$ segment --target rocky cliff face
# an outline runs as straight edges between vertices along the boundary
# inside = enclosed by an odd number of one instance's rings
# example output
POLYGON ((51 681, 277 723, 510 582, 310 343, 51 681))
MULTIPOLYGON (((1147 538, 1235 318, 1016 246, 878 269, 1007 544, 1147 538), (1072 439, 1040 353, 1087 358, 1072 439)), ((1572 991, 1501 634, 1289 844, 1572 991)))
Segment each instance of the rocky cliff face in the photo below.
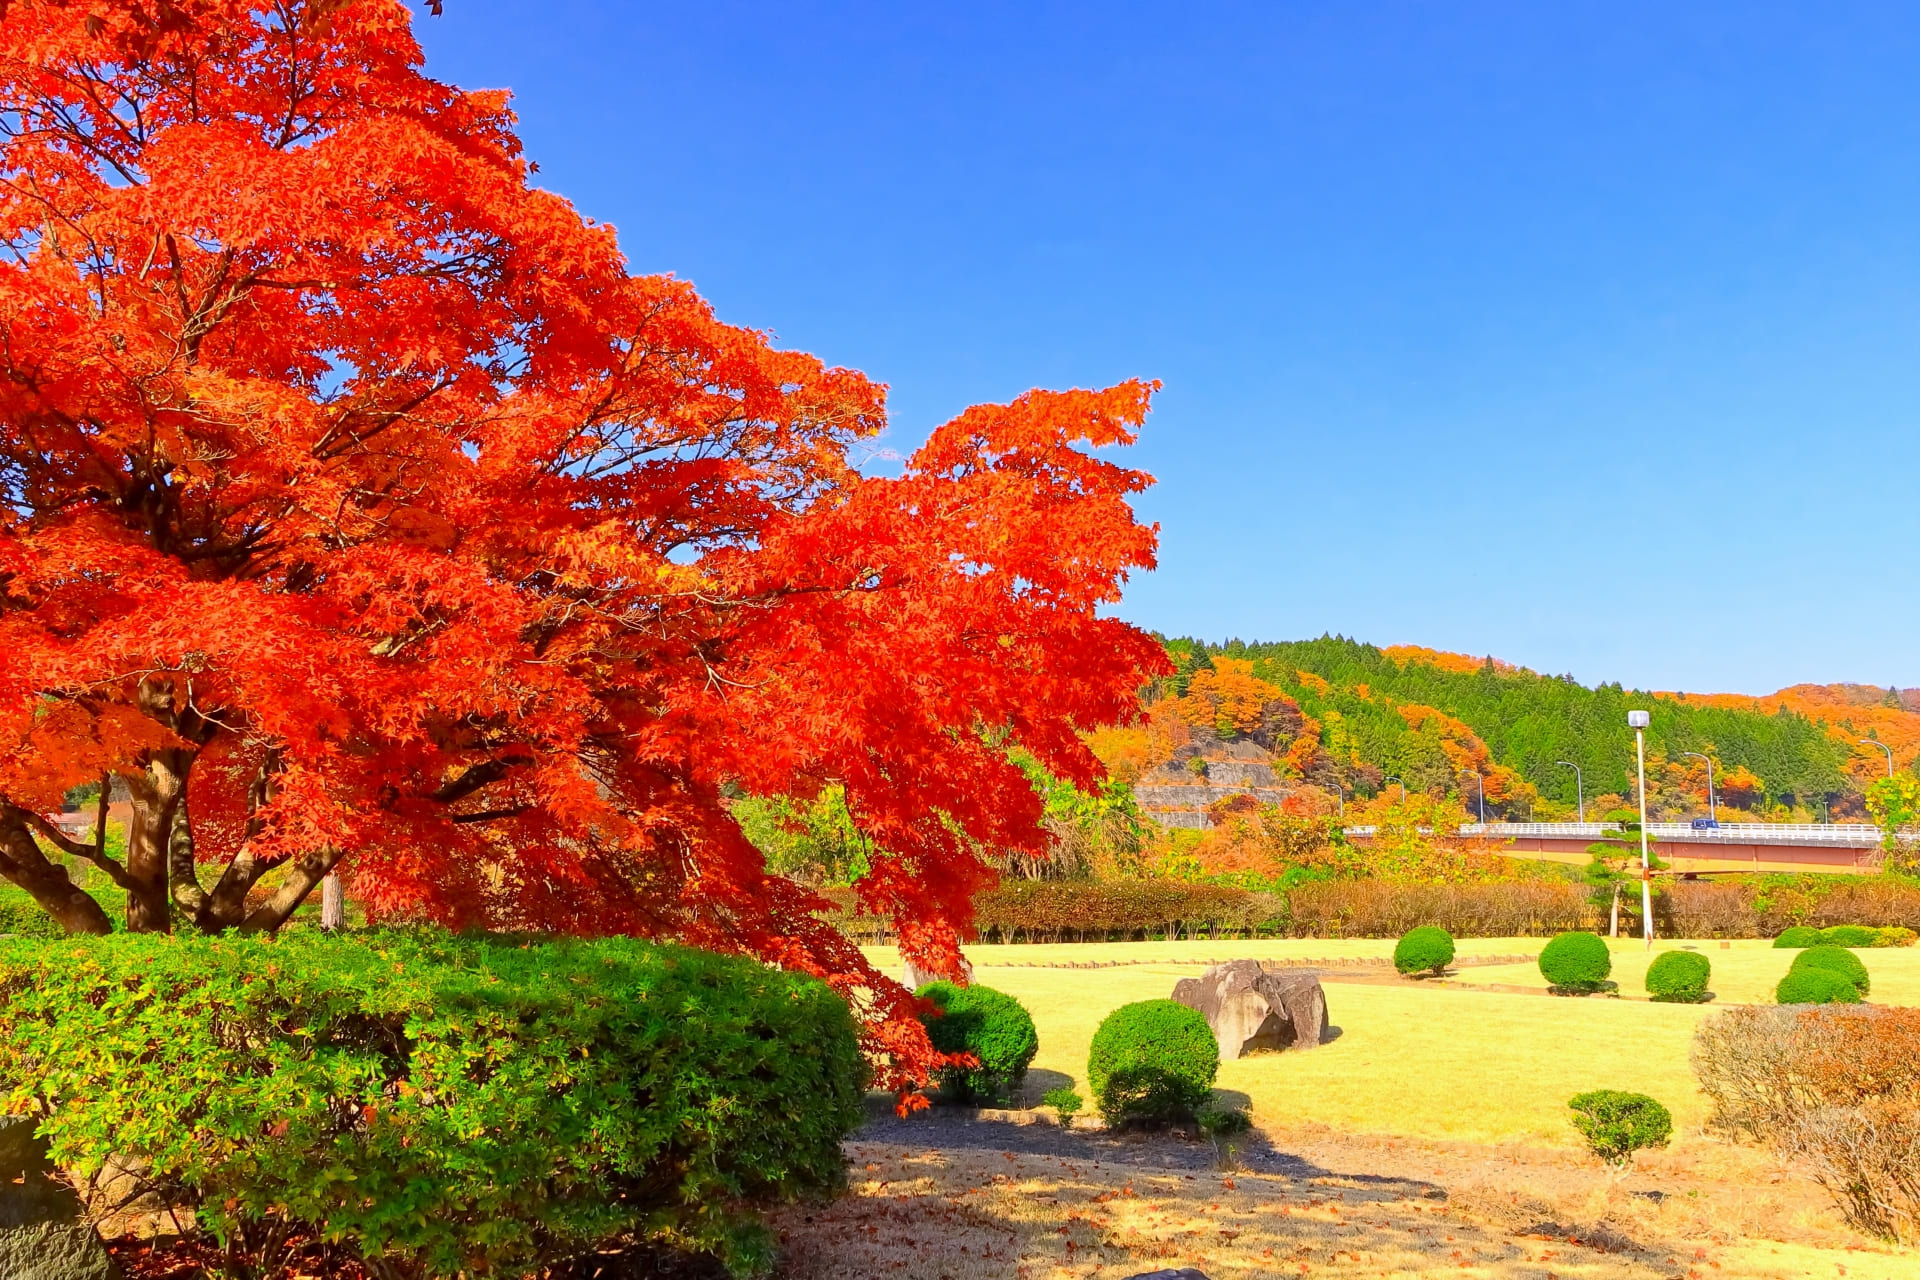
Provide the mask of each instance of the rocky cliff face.
POLYGON ((1212 805, 1239 795, 1249 795, 1264 805, 1279 803, 1291 790, 1276 774, 1270 751, 1250 740, 1226 741, 1197 730, 1192 742, 1176 750, 1172 760, 1142 776, 1134 786, 1135 799, 1152 819, 1169 828, 1205 829, 1209 824, 1205 811, 1212 805))

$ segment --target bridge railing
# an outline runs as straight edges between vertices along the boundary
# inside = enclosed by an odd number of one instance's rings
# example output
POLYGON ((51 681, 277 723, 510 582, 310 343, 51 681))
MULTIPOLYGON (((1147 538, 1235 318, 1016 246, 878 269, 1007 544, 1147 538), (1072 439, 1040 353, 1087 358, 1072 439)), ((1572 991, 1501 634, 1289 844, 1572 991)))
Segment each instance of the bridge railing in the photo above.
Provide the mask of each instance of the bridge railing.
MULTIPOLYGON (((1672 843, 1729 844, 1791 844, 1862 848, 1878 846, 1883 836, 1879 828, 1868 824, 1735 823, 1713 828, 1696 828, 1686 823, 1648 823, 1647 832, 1657 840, 1672 843)), ((1466 823, 1457 828, 1459 836, 1497 839, 1520 838, 1552 838, 1596 841, 1604 839, 1631 841, 1634 837, 1619 823, 1540 823, 1466 823)), ((1365 839, 1378 835, 1376 825, 1345 827, 1347 837, 1365 839)), ((1909 834, 1902 839, 1913 840, 1918 838, 1909 834)), ((1422 828, 1422 834, 1432 834, 1428 828, 1422 828)))

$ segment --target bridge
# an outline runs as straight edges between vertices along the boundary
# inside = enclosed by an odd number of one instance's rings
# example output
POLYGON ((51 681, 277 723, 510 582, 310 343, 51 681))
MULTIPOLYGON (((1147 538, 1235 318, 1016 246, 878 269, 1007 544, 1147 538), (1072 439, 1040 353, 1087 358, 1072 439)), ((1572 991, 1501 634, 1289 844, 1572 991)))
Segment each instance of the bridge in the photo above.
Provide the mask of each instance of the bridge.
MULTIPOLYGON (((1696 828, 1684 823, 1647 823, 1655 854, 1677 874, 1718 874, 1764 872, 1870 873, 1879 870, 1883 832, 1870 824, 1734 823, 1712 828, 1696 828)), ((1588 847, 1599 840, 1619 844, 1623 855, 1638 854, 1639 836, 1616 823, 1468 823, 1457 828, 1460 837, 1485 839, 1501 854, 1584 865, 1590 858, 1588 847)), ((1346 827, 1347 839, 1363 846, 1378 834, 1375 826, 1346 827)))

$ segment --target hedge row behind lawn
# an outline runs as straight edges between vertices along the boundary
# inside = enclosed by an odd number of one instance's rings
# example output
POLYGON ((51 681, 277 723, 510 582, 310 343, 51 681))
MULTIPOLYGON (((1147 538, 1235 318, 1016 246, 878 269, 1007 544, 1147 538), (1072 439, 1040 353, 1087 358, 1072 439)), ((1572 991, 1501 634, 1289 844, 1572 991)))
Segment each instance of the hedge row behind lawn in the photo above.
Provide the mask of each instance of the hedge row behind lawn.
MULTIPOLYGON (((991 942, 1123 941, 1167 937, 1342 937, 1397 938, 1416 926, 1436 925, 1456 937, 1550 936, 1573 930, 1606 931, 1607 913, 1584 885, 1565 880, 1455 884, 1404 884, 1370 880, 1310 882, 1274 893, 1169 880, 1056 881, 1007 880, 975 898, 976 926, 982 939, 991 942)), ((1920 928, 1920 881, 1898 875, 1748 876, 1733 881, 1660 881, 1654 902, 1655 933, 1663 938, 1772 937, 1793 924, 1920 928)), ((861 942, 882 943, 893 938, 888 921, 854 915, 851 889, 830 889, 834 922, 861 942)), ((1622 899, 1621 932, 1638 936, 1638 891, 1622 899)))
POLYGON ((331 937, 179 939, 150 935, 52 941, 0 940, 0 1109, 41 1113, 56 1161, 89 1174, 111 1155, 148 1169, 153 1190, 241 1252, 259 1251, 278 1229, 304 1230, 401 1275, 523 1275, 619 1236, 650 1237, 713 1253, 742 1271, 764 1265, 768 1243, 752 1207, 843 1185, 842 1138, 857 1125, 866 1077, 849 1008, 822 984, 744 960, 631 940, 565 941, 459 936, 421 929, 331 937))

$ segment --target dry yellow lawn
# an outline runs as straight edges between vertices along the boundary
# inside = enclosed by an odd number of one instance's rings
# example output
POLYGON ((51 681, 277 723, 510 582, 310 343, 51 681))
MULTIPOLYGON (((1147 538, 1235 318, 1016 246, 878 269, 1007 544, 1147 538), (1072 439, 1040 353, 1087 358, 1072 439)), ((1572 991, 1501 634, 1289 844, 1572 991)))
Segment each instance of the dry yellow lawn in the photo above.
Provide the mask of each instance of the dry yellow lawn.
MULTIPOLYGON (((1340 982, 1337 969, 1326 984, 1330 1018, 1339 1038, 1310 1053, 1256 1056, 1223 1065, 1217 1085, 1250 1098, 1257 1125, 1312 1120, 1349 1131, 1493 1141, 1524 1140, 1569 1146, 1578 1140, 1566 1120, 1565 1100, 1586 1088, 1617 1088, 1649 1093, 1669 1106, 1681 1131, 1697 1129, 1705 1110, 1687 1058, 1694 1027, 1717 1006, 1658 1005, 1641 998, 1560 998, 1485 990, 1491 984, 1546 988, 1535 964, 1463 968, 1448 982, 1340 982)), ((1087 1050, 1101 1018, 1122 1003, 1169 996, 1175 983, 1207 962, 1245 956, 1281 960, 1387 957, 1391 940, 1291 940, 973 947, 977 981, 1018 997, 1034 1015, 1040 1038, 1033 1092, 1058 1082, 1051 1073, 1084 1079, 1087 1050), (1027 966, 1094 961, 1128 963, 1096 971, 1027 966)), ((1717 1003, 1771 1002, 1771 991, 1796 953, 1740 940, 1723 951, 1717 942, 1693 943, 1713 962, 1717 1003)), ((1873 977, 1875 1002, 1920 1005, 1920 947, 1859 951, 1873 977)), ((1614 977, 1627 997, 1643 997, 1648 952, 1640 941, 1614 943, 1614 977)), ((1462 956, 1537 954, 1543 939, 1463 939, 1462 956)), ((899 965, 893 950, 874 948, 867 953, 888 970, 899 965)), ((1690 944, 1659 942, 1656 951, 1690 944)))
POLYGON ((1548 1202, 1499 1187, 1477 1185, 1430 1197, 1418 1189, 1337 1175, 1307 1179, 1134 1168, 1073 1158, 859 1142, 848 1145, 854 1167, 850 1192, 830 1206, 793 1208, 776 1215, 785 1280, 853 1280, 875 1276, 912 1280, 1111 1280, 1161 1268, 1195 1267, 1214 1280, 1443 1276, 1490 1280, 1696 1280, 1740 1277, 1746 1280, 1911 1280, 1920 1258, 1828 1240, 1820 1245, 1749 1237, 1696 1213, 1654 1206, 1601 1175, 1583 1191, 1548 1202))
MULTIPOLYGON (((1698 1132, 1706 1111, 1687 1058, 1694 1027, 1716 1007, 1654 1004, 1642 998, 1647 952, 1627 939, 1613 947, 1623 999, 1549 997, 1534 964, 1466 966, 1444 983, 1404 981, 1379 968, 1331 969, 1326 987, 1334 1040, 1307 1053, 1265 1054, 1222 1065, 1216 1088, 1249 1104, 1257 1126, 1284 1152, 1318 1149, 1327 1179, 1098 1166, 1045 1150, 990 1152, 915 1144, 900 1135, 853 1144, 853 1192, 832 1206, 781 1217, 790 1274, 808 1280, 841 1275, 1043 1280, 1124 1276, 1158 1267, 1197 1266, 1212 1277, 1454 1275, 1480 1277, 1833 1277, 1848 1280, 1920 1277, 1920 1255, 1883 1249, 1848 1232, 1818 1191, 1751 1151, 1726 1148, 1698 1132), (1564 1105, 1572 1094, 1591 1088, 1635 1089, 1665 1101, 1677 1120, 1674 1145, 1641 1159, 1632 1180, 1612 1178, 1581 1150, 1564 1105), (1348 1174, 1411 1162, 1440 1198, 1362 1188, 1348 1174)), ((1041 1038, 1026 1102, 1067 1076, 1083 1081, 1089 1042, 1102 1017, 1120 1004, 1170 995, 1175 983, 1212 962, 1244 956, 1275 961, 1380 959, 1391 955, 1390 940, 1207 942, 971 947, 977 981, 1017 996, 1032 1012, 1041 1038)), ((1794 955, 1762 943, 1704 944, 1720 1003, 1765 1002, 1794 955)), ((1920 1004, 1920 949, 1864 949, 1876 1002, 1920 1004)), ((1544 939, 1475 939, 1459 944, 1462 957, 1536 955, 1544 939)), ((891 971, 899 957, 876 947, 868 955, 891 971)))

